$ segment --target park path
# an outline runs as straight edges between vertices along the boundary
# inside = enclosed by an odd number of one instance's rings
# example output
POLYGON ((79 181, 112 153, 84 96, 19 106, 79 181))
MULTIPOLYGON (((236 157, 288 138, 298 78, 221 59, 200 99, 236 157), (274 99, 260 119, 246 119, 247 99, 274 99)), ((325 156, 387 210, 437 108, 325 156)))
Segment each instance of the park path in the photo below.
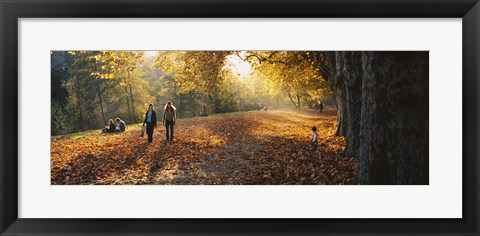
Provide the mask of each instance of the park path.
POLYGON ((52 140, 52 184, 171 184, 180 185, 205 184, 356 184, 358 160, 354 158, 345 159, 341 156, 345 143, 343 138, 335 136, 335 110, 328 110, 321 114, 308 110, 284 110, 280 111, 261 111, 223 114, 214 116, 183 119, 177 120, 174 143, 169 144, 164 141, 164 127, 159 127, 154 134, 154 143, 147 146, 145 138, 138 137, 139 126, 131 126, 125 134, 103 135, 96 133, 73 139, 69 138, 52 140), (319 128, 319 148, 316 152, 309 149, 308 143, 313 125, 319 128))

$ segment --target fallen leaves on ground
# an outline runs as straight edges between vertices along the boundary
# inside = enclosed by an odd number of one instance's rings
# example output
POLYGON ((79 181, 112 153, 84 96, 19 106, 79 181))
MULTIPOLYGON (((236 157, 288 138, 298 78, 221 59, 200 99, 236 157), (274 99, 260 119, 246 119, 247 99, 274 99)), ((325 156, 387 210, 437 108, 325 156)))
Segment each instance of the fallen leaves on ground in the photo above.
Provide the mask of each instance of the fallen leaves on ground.
POLYGON ((342 157, 345 144, 344 138, 335 136, 335 110, 328 110, 321 114, 308 110, 285 110, 283 111, 260 111, 222 114, 206 117, 179 119, 176 124, 174 142, 169 145, 165 140, 165 128, 160 126, 154 131, 154 143, 147 146, 146 137, 139 137, 140 125, 130 125, 126 132, 121 134, 102 134, 98 131, 88 133, 78 137, 70 137, 52 138, 51 147, 51 184, 83 184, 166 184, 189 185, 195 184, 204 185, 235 185, 239 184, 254 185, 300 184, 304 185, 319 184, 357 184, 358 159, 342 157), (312 126, 318 127, 319 143, 316 151, 311 150, 309 144, 312 126))

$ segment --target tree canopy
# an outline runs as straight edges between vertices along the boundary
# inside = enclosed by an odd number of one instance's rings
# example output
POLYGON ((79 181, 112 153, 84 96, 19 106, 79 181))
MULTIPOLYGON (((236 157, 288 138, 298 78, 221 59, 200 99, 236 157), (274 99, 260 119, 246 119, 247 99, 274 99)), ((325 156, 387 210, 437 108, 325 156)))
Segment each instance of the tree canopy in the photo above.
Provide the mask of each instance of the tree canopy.
MULTIPOLYGON (((56 101, 64 101, 56 103, 52 116, 52 134, 57 134, 81 131, 102 127, 109 118, 120 117, 130 123, 139 122, 147 105, 151 103, 162 106, 165 102, 171 100, 179 109, 179 117, 195 117, 202 109, 210 114, 253 110, 268 107, 312 107, 321 100, 332 99, 332 90, 320 73, 317 65, 309 59, 309 52, 283 51, 159 51, 146 55, 144 51, 53 51, 51 60, 65 67, 61 78, 52 77, 52 92, 62 90, 62 93, 55 92, 56 101)), ((55 73, 56 66, 52 64, 52 73, 55 73)))

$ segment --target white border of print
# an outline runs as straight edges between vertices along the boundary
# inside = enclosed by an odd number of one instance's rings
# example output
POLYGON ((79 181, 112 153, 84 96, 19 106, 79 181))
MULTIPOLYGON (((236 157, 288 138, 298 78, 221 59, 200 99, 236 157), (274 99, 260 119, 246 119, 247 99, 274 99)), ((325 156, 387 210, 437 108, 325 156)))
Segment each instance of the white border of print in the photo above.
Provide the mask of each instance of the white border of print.
POLYGON ((462 218, 462 23, 461 19, 19 19, 19 218, 298 218, 462 218), (50 186, 50 50, 229 50, 430 50, 430 184, 426 186, 50 186), (35 120, 32 125, 31 114, 35 114, 35 120))

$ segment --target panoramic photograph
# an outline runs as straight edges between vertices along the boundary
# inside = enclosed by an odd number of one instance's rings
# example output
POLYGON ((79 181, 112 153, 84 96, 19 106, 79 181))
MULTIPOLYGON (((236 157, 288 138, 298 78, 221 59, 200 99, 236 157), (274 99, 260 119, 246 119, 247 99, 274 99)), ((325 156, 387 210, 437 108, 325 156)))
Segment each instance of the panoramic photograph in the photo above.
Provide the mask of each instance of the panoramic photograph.
POLYGON ((51 51, 51 134, 50 185, 429 185, 429 51, 127 51, 87 51, 51 51))

